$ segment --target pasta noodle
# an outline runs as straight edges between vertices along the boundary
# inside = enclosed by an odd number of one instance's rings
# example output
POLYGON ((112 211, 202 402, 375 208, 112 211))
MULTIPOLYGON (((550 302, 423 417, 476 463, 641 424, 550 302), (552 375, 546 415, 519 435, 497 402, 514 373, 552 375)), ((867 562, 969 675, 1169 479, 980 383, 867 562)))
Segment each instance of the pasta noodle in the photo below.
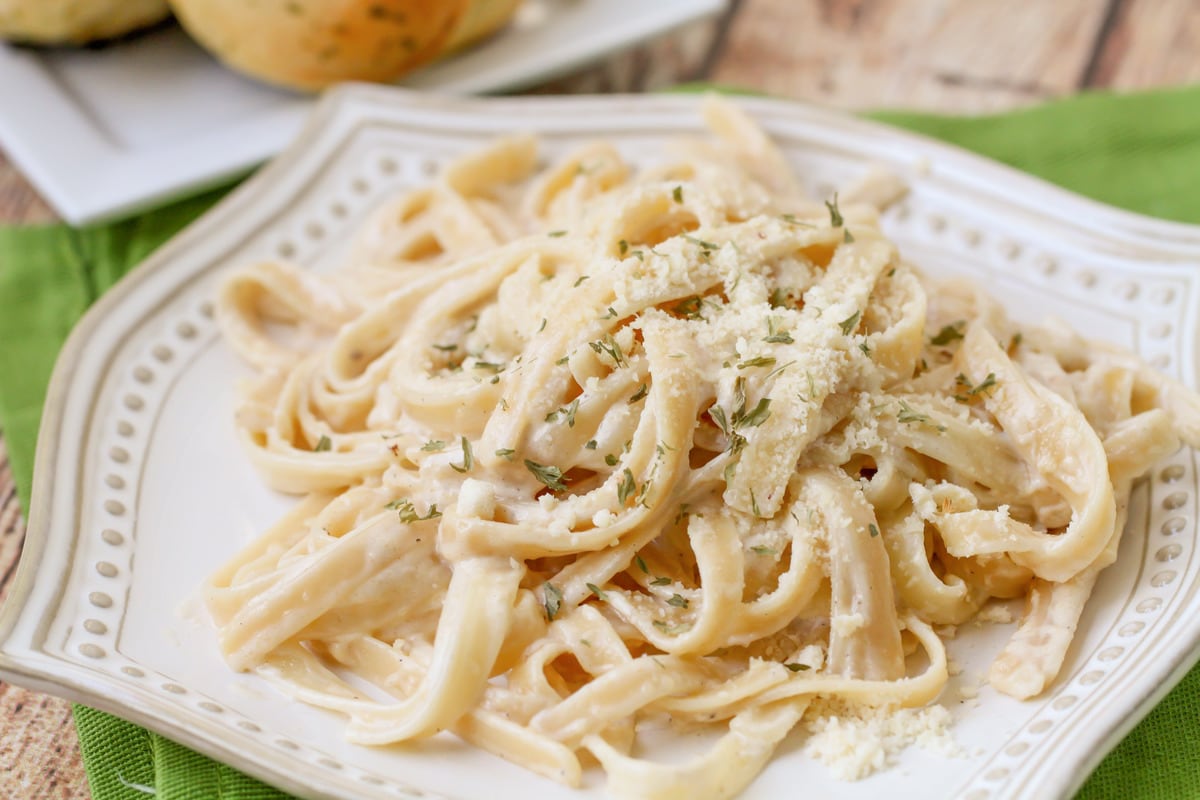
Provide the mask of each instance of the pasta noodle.
POLYGON ((896 193, 895 182, 873 180, 825 203, 811 201, 767 137, 735 108, 713 100, 705 107, 716 141, 680 143, 673 162, 636 172, 610 144, 591 144, 540 170, 533 138, 507 138, 451 164, 431 186, 407 193, 376 213, 341 269, 324 275, 275 261, 234 270, 222 287, 218 315, 229 344, 257 371, 237 412, 237 429, 265 482, 306 499, 210 579, 205 597, 229 665, 280 680, 299 700, 344 714, 348 739, 368 746, 412 740, 446 730, 546 777, 578 786, 587 753, 605 768, 613 793, 635 797, 730 797, 749 784, 812 704, 833 698, 855 706, 921 707, 936 700, 947 679, 947 655, 934 627, 968 622, 990 598, 1027 598, 1027 612, 989 673, 992 685, 1019 698, 1036 696, 1055 678, 1097 574, 1114 559, 1134 480, 1181 444, 1200 445, 1200 401, 1132 356, 1053 326, 1019 327, 976 286, 926 280, 879 231, 876 207, 896 193), (711 749, 685 763, 658 763, 637 755, 638 724, 658 718, 725 729, 711 749))

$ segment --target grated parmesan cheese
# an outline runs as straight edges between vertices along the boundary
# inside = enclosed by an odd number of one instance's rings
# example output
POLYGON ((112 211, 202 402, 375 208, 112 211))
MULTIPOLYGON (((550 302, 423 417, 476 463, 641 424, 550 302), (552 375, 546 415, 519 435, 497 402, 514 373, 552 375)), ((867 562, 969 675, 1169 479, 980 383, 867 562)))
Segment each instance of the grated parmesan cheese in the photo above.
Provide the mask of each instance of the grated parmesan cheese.
POLYGON ((950 713, 944 706, 934 705, 919 709, 866 708, 850 710, 843 708, 837 713, 818 715, 806 720, 806 727, 810 735, 805 746, 805 755, 821 761, 838 780, 859 780, 894 763, 897 755, 911 745, 948 757, 961 757, 964 751, 950 736, 947 729, 953 720, 950 713))

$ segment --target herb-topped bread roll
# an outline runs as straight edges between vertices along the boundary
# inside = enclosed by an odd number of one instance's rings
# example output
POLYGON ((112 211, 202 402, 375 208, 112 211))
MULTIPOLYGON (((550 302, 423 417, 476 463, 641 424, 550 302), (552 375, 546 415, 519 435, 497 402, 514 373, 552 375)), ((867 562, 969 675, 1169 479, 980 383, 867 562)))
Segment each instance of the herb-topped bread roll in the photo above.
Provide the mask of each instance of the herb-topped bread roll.
POLYGON ((17 41, 45 44, 80 44, 119 36, 165 19, 170 13, 167 0, 0 0, 0 37, 17 41))
POLYGON ((512 15, 521 0, 258 0, 171 0, 176 16, 193 37, 227 65, 239 71, 274 84, 311 91, 344 80, 390 81, 452 49, 465 45, 501 27, 512 15))

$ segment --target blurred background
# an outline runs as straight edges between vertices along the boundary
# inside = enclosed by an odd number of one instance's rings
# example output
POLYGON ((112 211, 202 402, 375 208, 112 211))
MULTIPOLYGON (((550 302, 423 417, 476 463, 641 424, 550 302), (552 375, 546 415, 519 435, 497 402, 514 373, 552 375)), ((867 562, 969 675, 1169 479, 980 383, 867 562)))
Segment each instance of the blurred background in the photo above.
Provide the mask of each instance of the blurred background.
MULTIPOLYGON (((655 92, 685 82, 709 82, 851 110, 899 109, 968 114, 999 112, 1095 89, 1132 90, 1181 85, 1200 79, 1200 4, 1188 0, 858 0, 731 0, 700 4, 716 12, 671 28, 686 12, 656 25, 667 30, 631 47, 605 46, 597 61, 519 89, 536 93, 655 92)), ((111 65, 126 50, 158 50, 185 37, 169 22, 122 40, 90 46, 83 57, 60 47, 48 51, 52 69, 66 77, 83 72, 80 61, 97 54, 111 65)), ((53 220, 58 216, 16 168, 0 140, 0 222, 53 220)), ((586 0, 525 0, 513 24, 493 38, 499 40, 572 13, 589 4, 586 0)), ((77 94, 87 93, 90 79, 85 75, 69 87, 77 94)), ((0 117, 25 112, 11 107, 0 111, 0 117)), ((418 86, 429 70, 415 72, 418 86)))

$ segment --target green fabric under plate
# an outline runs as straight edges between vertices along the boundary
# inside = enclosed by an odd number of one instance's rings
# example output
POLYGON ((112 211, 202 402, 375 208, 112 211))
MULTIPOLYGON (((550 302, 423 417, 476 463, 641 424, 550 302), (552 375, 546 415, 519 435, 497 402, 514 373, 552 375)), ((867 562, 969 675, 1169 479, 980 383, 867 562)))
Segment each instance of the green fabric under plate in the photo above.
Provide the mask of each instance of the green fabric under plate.
MULTIPOLYGON (((1200 223, 1200 87, 1129 95, 1088 94, 1035 108, 994 116, 968 118, 892 112, 871 115, 888 123, 955 143, 1099 200, 1142 213, 1185 222, 1200 223)), ((92 301, 130 268, 222 196, 220 189, 122 222, 74 230, 60 225, 0 229, 0 418, 20 496, 28 499, 37 426, 53 360, 72 325, 92 301)), ((78 706, 74 712, 94 800, 144 800, 152 790, 159 800, 270 800, 287 796, 146 730, 91 709, 78 706)), ((1200 667, 1194 671, 1103 761, 1078 795, 1081 799, 1194 797, 1200 789, 1200 667)))

